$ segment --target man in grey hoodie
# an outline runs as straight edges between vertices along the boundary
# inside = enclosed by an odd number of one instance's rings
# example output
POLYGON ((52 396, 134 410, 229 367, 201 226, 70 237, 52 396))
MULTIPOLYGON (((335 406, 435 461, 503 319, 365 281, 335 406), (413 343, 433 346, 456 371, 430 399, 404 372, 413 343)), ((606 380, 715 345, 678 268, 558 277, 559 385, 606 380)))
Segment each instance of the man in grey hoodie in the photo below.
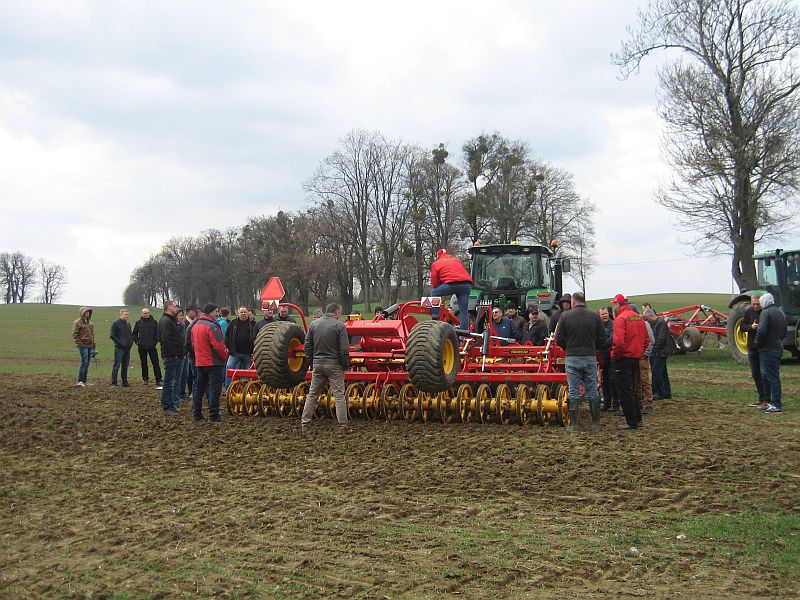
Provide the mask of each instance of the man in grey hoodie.
POLYGON ((782 412, 780 369, 781 359, 783 352, 783 340, 787 329, 785 316, 782 310, 775 305, 773 294, 767 293, 759 297, 762 309, 759 317, 755 340, 755 345, 758 351, 761 374, 769 387, 770 404, 762 411, 767 414, 778 414, 782 412))

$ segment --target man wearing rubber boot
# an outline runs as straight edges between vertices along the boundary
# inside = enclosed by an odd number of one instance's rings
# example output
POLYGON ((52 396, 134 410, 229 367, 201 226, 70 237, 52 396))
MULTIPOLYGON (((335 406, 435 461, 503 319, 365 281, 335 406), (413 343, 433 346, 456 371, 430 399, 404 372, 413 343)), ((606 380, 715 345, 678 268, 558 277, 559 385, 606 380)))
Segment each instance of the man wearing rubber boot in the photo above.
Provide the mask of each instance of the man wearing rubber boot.
POLYGON ((617 314, 613 326, 613 339, 611 351, 612 367, 620 398, 620 402, 627 422, 620 429, 633 430, 639 429, 642 425, 642 421, 639 400, 636 395, 636 384, 639 373, 639 361, 644 355, 650 341, 646 326, 642 317, 631 309, 628 299, 623 294, 617 294, 611 302, 617 306, 617 314))
POLYGON ((581 386, 589 403, 592 419, 592 432, 598 432, 600 423, 600 401, 598 389, 596 353, 606 347, 606 333, 601 319, 598 314, 587 309, 583 292, 578 291, 571 295, 571 310, 564 312, 560 319, 555 341, 566 351, 566 372, 569 391, 568 401, 570 420, 569 431, 577 431, 578 411, 581 394, 581 386))
POLYGON ((309 392, 306 398, 301 420, 301 427, 304 432, 310 427, 319 397, 328 381, 334 397, 336 413, 340 433, 349 434, 351 430, 348 422, 347 407, 345 395, 344 372, 349 366, 349 341, 345 325, 338 320, 341 313, 341 307, 333 302, 326 307, 326 314, 312 322, 308 329, 304 348, 305 356, 312 371, 312 377, 309 392))

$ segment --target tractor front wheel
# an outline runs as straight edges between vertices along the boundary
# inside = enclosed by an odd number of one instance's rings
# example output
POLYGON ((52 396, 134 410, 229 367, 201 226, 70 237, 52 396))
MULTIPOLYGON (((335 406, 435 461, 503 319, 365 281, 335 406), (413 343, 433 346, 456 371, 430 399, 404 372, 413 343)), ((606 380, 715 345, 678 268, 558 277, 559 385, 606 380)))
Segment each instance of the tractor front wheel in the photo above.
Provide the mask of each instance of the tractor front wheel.
POLYGON ((727 325, 727 331, 728 345, 732 356, 737 363, 744 365, 749 364, 747 344, 747 333, 742 327, 745 312, 750 304, 746 302, 739 302, 733 309, 728 318, 727 325))

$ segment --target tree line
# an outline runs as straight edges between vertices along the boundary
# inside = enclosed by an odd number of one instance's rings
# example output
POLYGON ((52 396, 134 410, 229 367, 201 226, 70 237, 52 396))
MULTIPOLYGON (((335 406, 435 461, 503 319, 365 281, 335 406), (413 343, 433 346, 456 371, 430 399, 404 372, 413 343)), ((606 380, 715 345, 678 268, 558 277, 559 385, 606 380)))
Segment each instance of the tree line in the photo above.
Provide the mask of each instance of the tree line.
POLYGON ((387 306, 401 298, 424 296, 430 264, 438 247, 458 254, 474 242, 491 243, 529 242, 547 245, 557 238, 565 254, 577 257, 573 274, 583 288, 592 266, 594 204, 577 193, 570 172, 534 158, 527 143, 507 139, 498 133, 478 135, 463 144, 459 166, 452 162, 444 143, 430 150, 388 138, 378 131, 352 130, 302 185, 308 200, 303 210, 250 218, 243 226, 222 231, 213 228, 196 237, 173 237, 133 273, 124 295, 124 303, 155 305, 170 297, 187 306, 213 299, 220 304, 253 306, 268 276, 279 276, 290 300, 307 310, 312 299, 323 304, 335 297, 347 312, 356 301, 387 306))
POLYGON ((23 303, 28 300, 32 292, 38 288, 39 294, 36 299, 41 302, 48 303, 53 303, 63 291, 66 281, 66 269, 61 265, 56 264, 41 258, 37 260, 19 251, 0 253, 0 286, 4 291, 3 298, 6 304, 23 303))

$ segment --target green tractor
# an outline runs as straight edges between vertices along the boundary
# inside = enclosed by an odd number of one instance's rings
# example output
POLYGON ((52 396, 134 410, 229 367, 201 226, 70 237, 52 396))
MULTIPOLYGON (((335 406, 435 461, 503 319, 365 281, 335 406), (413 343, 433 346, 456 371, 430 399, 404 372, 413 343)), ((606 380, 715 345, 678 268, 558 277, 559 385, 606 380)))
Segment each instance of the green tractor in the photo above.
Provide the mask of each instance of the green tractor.
POLYGON ((748 364, 747 335, 741 328, 745 310, 749 306, 752 294, 756 293, 760 295, 769 292, 774 296, 776 306, 782 309, 787 318, 787 334, 783 342, 784 348, 790 351, 795 358, 800 357, 800 328, 797 323, 800 318, 800 250, 777 250, 755 255, 758 280, 758 289, 745 291, 733 298, 729 305, 732 310, 728 319, 728 343, 731 353, 736 361, 741 364, 748 364))
POLYGON ((554 243, 552 249, 541 245, 515 243, 501 244, 474 245, 467 250, 471 256, 471 275, 474 282, 469 302, 469 309, 474 315, 480 305, 484 307, 499 303, 513 303, 523 312, 537 307, 548 315, 562 293, 562 274, 570 271, 570 260, 560 255, 554 243))

